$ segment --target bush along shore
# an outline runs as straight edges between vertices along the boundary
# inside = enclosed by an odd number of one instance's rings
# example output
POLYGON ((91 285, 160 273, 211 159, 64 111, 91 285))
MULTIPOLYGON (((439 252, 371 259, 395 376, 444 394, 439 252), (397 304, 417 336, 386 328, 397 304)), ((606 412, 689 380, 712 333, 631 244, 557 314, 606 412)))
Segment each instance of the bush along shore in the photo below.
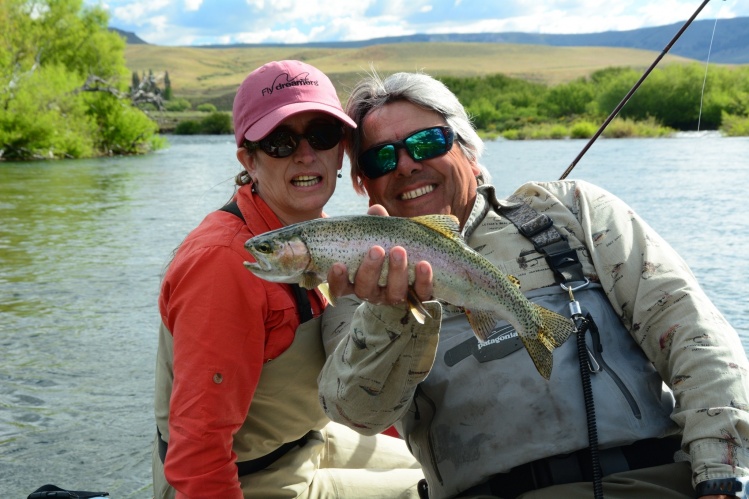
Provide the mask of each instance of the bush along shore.
MULTIPOLYGON (((487 139, 500 137, 510 140, 591 138, 611 112, 641 76, 640 72, 631 68, 613 67, 594 72, 588 77, 553 86, 510 77, 501 74, 467 78, 445 77, 440 78, 463 102, 480 134, 487 139)), ((716 130, 727 136, 749 136, 749 67, 710 67, 703 93, 704 67, 697 64, 675 64, 654 71, 601 134, 608 138, 639 137, 668 137, 679 131, 716 130)), ((216 110, 212 104, 200 104, 195 112, 184 98, 167 103, 167 111, 149 111, 149 116, 156 121, 161 133, 189 134, 232 134, 230 113, 216 110)))
MULTIPOLYGON (((512 78, 499 74, 490 76, 466 78, 445 77, 441 79, 464 104, 478 130, 486 137, 503 137, 509 139, 587 138, 592 136, 641 76, 641 72, 631 68, 618 67, 596 71, 588 77, 553 86, 512 78)), ((604 137, 667 137, 677 131, 718 130, 726 136, 749 135, 749 67, 726 67, 710 66, 706 80, 704 66, 696 64, 672 64, 653 71, 605 130, 604 137)))
POLYGON ((227 112, 213 111, 209 112, 191 111, 178 112, 172 111, 148 111, 147 115, 158 125, 159 133, 166 134, 193 135, 198 134, 233 134, 233 130, 231 117, 231 113, 227 112))

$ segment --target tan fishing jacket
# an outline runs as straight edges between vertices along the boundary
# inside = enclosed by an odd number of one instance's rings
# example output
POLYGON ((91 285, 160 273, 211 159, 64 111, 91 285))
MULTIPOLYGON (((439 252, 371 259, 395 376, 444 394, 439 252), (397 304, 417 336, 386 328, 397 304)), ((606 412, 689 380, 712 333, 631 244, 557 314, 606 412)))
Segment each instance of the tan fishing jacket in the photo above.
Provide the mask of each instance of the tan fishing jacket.
MULTIPOLYGON (((585 274, 594 284, 578 297, 583 307, 592 308, 603 337, 603 358, 617 371, 618 384, 604 374, 592 376, 601 447, 623 445, 637 440, 682 432, 683 457, 691 460, 694 484, 709 479, 748 475, 749 402, 749 363, 737 334, 712 304, 680 256, 620 199, 586 182, 527 183, 515 193, 539 212, 548 215, 579 255, 585 274), (661 388, 661 378, 671 389, 661 388)), ((421 462, 434 497, 448 497, 485 480, 490 475, 536 459, 577 450, 586 446, 584 418, 580 421, 579 368, 572 354, 574 339, 555 351, 553 376, 547 382, 536 372, 526 351, 510 349, 487 360, 478 349, 466 346, 472 331, 459 310, 428 302, 433 318, 421 326, 412 319, 403 325, 404 309, 358 303, 353 298, 325 311, 322 334, 330 355, 320 377, 320 399, 329 418, 371 435, 395 423, 421 462)), ((497 203, 491 186, 483 186, 465 230, 468 244, 505 272, 518 278, 523 292, 535 301, 560 293, 545 260, 505 217, 486 207, 497 203)), ((504 339, 500 333, 493 339, 500 344, 504 339)))

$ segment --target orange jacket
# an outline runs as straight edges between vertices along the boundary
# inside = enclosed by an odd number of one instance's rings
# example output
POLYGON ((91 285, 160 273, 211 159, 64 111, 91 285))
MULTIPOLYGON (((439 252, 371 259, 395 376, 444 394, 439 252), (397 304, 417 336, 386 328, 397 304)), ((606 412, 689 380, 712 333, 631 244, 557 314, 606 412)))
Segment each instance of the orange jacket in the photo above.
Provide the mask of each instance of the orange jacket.
MULTIPOLYGON (((244 242, 254 235, 281 227, 279 220, 265 203, 245 186, 239 189, 236 200, 247 223, 230 213, 219 211, 211 213, 191 232, 180 246, 164 277, 159 300, 161 318, 173 336, 174 351, 173 368, 174 377, 169 408, 169 446, 165 469, 166 479, 178 490, 177 497, 242 497, 235 464, 236 456, 232 450, 233 436, 245 421, 264 364, 286 350, 292 342, 300 321, 292 292, 288 285, 266 282, 254 276, 242 264, 252 256, 244 249, 244 242)), ((314 316, 319 316, 325 305, 324 298, 317 292, 309 291, 314 316)))

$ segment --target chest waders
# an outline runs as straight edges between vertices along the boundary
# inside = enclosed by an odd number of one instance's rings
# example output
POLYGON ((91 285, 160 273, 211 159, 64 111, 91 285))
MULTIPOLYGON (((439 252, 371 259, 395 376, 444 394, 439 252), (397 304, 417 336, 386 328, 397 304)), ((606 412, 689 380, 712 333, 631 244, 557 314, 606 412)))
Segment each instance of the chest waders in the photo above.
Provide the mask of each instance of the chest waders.
POLYGON ((579 303, 574 299, 574 291, 581 289, 589 284, 589 280, 585 277, 576 252, 554 226, 552 221, 546 214, 540 214, 519 198, 513 196, 508 199, 518 204, 511 207, 499 207, 498 212, 512 222, 521 234, 532 242, 536 251, 544 257, 561 288, 569 293, 570 302, 569 307, 570 317, 574 321, 577 340, 577 348, 587 423, 589 447, 592 469, 594 498, 599 499, 603 498, 602 475, 598 446, 598 437, 594 402, 590 374, 601 371, 602 359, 600 355, 602 348, 597 328, 590 314, 584 316, 579 303), (591 353, 586 346, 585 334, 590 329, 594 347, 591 353), (582 283, 576 286, 572 283, 582 283))
MULTIPOLYGON (((273 451, 265 455, 258 458, 245 461, 237 462, 238 474, 240 477, 260 471, 266 468, 290 451, 299 446, 302 447, 307 443, 307 434, 299 439, 282 445, 273 451)), ((302 289, 298 284, 289 284, 293 292, 301 325, 313 318, 311 304, 307 295, 306 290, 302 289)), ((235 200, 220 208, 219 211, 224 211, 232 214, 236 216, 244 222, 246 222, 235 200)), ((157 426, 159 457, 164 464, 169 445, 161 438, 161 433, 157 426)))

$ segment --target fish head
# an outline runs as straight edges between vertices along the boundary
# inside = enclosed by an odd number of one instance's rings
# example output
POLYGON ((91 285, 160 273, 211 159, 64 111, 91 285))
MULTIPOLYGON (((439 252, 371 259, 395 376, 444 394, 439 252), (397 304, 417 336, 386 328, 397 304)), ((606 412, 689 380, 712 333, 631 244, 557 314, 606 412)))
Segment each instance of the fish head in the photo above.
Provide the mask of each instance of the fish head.
POLYGON ((270 232, 253 237, 245 243, 245 248, 254 258, 256 262, 244 262, 245 267, 258 277, 271 282, 286 283, 300 283, 304 282, 307 270, 310 264, 310 254, 304 241, 297 233, 281 231, 270 232))

